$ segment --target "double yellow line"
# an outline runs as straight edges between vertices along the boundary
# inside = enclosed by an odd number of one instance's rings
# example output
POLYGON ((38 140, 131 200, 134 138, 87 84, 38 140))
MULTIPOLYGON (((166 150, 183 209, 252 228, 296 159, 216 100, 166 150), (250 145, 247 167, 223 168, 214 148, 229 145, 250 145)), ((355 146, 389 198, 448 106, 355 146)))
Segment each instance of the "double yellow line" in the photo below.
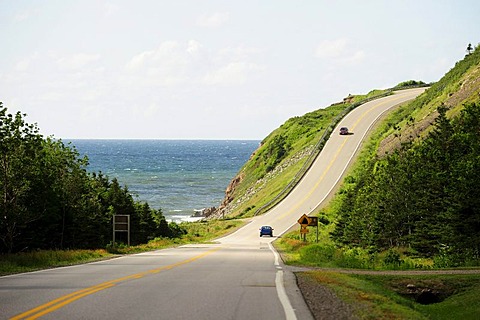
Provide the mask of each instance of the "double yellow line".
POLYGON ((182 265, 192 262, 208 255, 216 251, 220 250, 220 248, 216 248, 191 258, 169 265, 158 268, 135 274, 112 280, 77 291, 63 296, 25 312, 10 318, 12 320, 17 320, 24 319, 33 320, 59 309, 71 303, 84 297, 95 293, 112 287, 122 282, 141 278, 148 275, 158 273, 162 271, 169 270, 182 265))
MULTIPOLYGON (((279 217, 279 221, 283 219, 297 211, 300 206, 308 199, 323 181, 327 173, 331 168, 336 161, 340 153, 344 147, 348 139, 344 139, 341 145, 337 149, 333 157, 322 174, 318 179, 314 186, 305 194, 301 201, 297 203, 297 205, 292 208, 279 217)), ((388 103, 393 103, 389 100, 387 101, 382 101, 374 105, 370 108, 364 111, 356 120, 351 128, 352 132, 362 120, 368 114, 374 110, 388 103)), ((397 100, 402 97, 396 97, 393 101, 397 100)))

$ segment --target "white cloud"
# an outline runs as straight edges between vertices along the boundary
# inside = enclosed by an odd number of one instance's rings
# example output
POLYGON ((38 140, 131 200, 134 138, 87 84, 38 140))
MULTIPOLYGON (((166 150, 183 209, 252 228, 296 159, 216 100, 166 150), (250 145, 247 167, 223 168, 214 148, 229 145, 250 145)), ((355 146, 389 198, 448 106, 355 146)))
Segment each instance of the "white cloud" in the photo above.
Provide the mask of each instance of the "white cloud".
POLYGON ((193 61, 191 54, 197 52, 200 46, 191 41, 186 44, 182 44, 176 41, 167 41, 160 44, 156 49, 145 51, 133 57, 126 65, 127 69, 132 75, 140 77, 145 84, 162 85, 169 86, 184 83, 187 79, 190 73, 195 71, 191 68, 193 61))
POLYGON ((84 68, 84 67, 92 62, 98 61, 100 59, 100 55, 98 54, 92 54, 78 53, 73 55, 65 57, 59 58, 57 61, 58 65, 62 68, 67 69, 79 69, 84 68))
POLYGON ((29 71, 38 61, 41 57, 39 53, 38 52, 34 52, 27 56, 22 58, 16 62, 14 66, 14 70, 21 73, 29 71))
POLYGON ((358 49, 351 45, 349 40, 345 38, 342 38, 334 40, 327 40, 323 41, 316 47, 314 55, 315 57, 326 60, 330 60, 336 62, 353 65, 358 64, 364 60, 366 55, 364 51, 358 49))
POLYGON ((112 16, 117 12, 119 11, 119 6, 115 4, 111 3, 106 3, 104 7, 105 7, 105 16, 108 17, 112 16))
POLYGON ((133 71, 140 70, 149 59, 154 55, 154 51, 152 50, 150 51, 145 51, 135 56, 127 63, 126 67, 131 71, 133 71))
POLYGON ((344 51, 347 50, 347 40, 343 38, 335 40, 331 41, 327 40, 321 42, 317 47, 315 51, 315 56, 318 58, 336 58, 340 56, 344 55, 344 51))
POLYGON ((39 100, 47 102, 57 101, 61 101, 65 97, 62 93, 56 92, 45 92, 39 96, 39 100))
POLYGON ((353 54, 349 56, 344 57, 344 62, 355 65, 360 63, 365 59, 366 55, 364 51, 363 50, 360 50, 353 52, 353 54))
POLYGON ((156 49, 152 50, 148 50, 134 56, 127 65, 127 68, 132 71, 137 71, 154 68, 157 68, 161 66, 167 67, 169 64, 172 69, 181 64, 181 60, 183 60, 185 56, 185 52, 189 49, 182 48, 181 44, 176 41, 165 41, 160 44, 156 49))
POLYGON ((200 16, 197 20, 197 25, 203 27, 217 28, 225 24, 229 19, 229 13, 227 12, 214 12, 216 13, 208 14, 204 14, 200 16))
POLYGON ((31 63, 32 59, 30 58, 26 58, 17 62, 16 67, 15 65, 15 70, 21 72, 25 72, 29 67, 31 63))
POLYGON ((190 55, 195 56, 199 55, 200 54, 202 49, 203 49, 201 44, 197 41, 193 40, 190 40, 188 43, 187 50, 186 50, 190 55))
POLYGON ((211 72, 204 77, 202 83, 209 85, 240 85, 244 84, 247 80, 250 73, 253 72, 263 71, 264 68, 253 63, 241 62, 232 62, 227 65, 220 68, 211 72))
POLYGON ((246 47, 242 45, 241 45, 237 47, 230 47, 219 50, 219 52, 218 56, 221 58, 238 61, 248 60, 252 56, 262 52, 262 50, 254 47, 246 47))
POLYGON ((251 56, 258 50, 242 47, 222 49, 215 51, 207 50, 199 41, 191 40, 185 43, 174 41, 167 41, 160 44, 156 49, 145 51, 136 55, 126 64, 126 68, 132 77, 136 77, 135 82, 141 81, 145 85, 153 85, 170 86, 183 84, 190 85, 239 85, 244 84, 250 74, 264 70, 263 67, 251 61, 251 56))
POLYGON ((29 19, 31 16, 30 12, 23 12, 21 13, 17 13, 13 18, 15 22, 22 22, 29 19))

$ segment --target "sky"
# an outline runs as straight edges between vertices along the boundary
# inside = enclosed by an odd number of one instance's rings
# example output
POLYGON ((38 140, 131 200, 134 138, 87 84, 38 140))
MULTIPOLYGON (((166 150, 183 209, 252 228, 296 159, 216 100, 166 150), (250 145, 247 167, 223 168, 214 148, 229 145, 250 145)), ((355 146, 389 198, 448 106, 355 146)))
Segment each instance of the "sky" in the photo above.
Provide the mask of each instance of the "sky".
POLYGON ((469 43, 475 46, 480 42, 480 1, 368 0, 361 1, 245 0, 232 1, 208 0, 56 0, 0 0, 0 100, 10 113, 20 111, 27 114, 26 122, 37 124, 43 135, 63 139, 178 139, 261 140, 287 120, 338 102, 350 94, 364 94, 373 89, 386 89, 406 80, 437 81, 464 57, 469 43))

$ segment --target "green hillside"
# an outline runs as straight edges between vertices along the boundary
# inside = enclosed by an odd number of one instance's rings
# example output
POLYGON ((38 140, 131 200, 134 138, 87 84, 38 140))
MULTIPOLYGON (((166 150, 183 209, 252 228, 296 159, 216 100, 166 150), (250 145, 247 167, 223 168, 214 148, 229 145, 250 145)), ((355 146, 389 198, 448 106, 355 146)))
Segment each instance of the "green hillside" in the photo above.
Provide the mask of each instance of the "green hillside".
MULTIPOLYGON (((480 240, 480 215, 478 211, 480 195, 474 190, 479 168, 478 125, 480 90, 480 50, 476 50, 460 61, 436 83, 417 99, 391 112, 370 136, 354 167, 344 181, 340 190, 328 207, 319 212, 322 238, 329 245, 359 252, 389 252, 396 258, 397 254, 431 258, 435 257, 437 265, 461 265, 477 263, 480 245, 468 240, 470 236, 480 240)), ((232 182, 227 191, 227 196, 219 211, 222 217, 247 217, 262 213, 279 198, 302 171, 306 170, 311 159, 322 147, 322 136, 327 135, 344 112, 362 100, 390 92, 375 90, 366 95, 350 96, 340 103, 290 119, 264 139, 259 147, 232 182)), ((397 88, 416 83, 408 81, 395 87, 397 88)), ((299 236, 294 233, 283 240, 294 239, 299 236)))
POLYGON ((432 259, 435 267, 478 266, 480 250, 480 193, 477 186, 480 169, 480 56, 480 49, 461 60, 439 81, 431 86, 423 95, 390 115, 372 137, 355 168, 345 180, 342 188, 326 213, 335 224, 330 227, 333 242, 346 248, 357 248, 372 252, 381 252, 395 250, 409 257, 422 257, 432 259))
MULTIPOLYGON (((350 95, 341 102, 333 104, 326 108, 313 111, 304 115, 291 118, 265 138, 257 149, 232 181, 227 189, 225 199, 219 209, 212 217, 249 217, 263 213, 285 196, 287 189, 292 188, 306 170, 320 150, 336 124, 344 114, 364 101, 390 94, 391 90, 373 90, 367 94, 361 95, 350 95)), ((409 82, 400 85, 410 85, 413 83, 409 82)))

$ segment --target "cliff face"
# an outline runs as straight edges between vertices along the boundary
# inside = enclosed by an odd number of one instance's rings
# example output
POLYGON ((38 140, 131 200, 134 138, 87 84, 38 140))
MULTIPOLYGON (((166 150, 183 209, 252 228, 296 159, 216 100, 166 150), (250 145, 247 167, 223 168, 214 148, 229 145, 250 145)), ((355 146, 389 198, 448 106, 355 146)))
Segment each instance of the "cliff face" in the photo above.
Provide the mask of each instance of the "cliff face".
POLYGON ((236 189, 243 179, 245 175, 242 173, 233 178, 227 187, 225 192, 225 196, 222 202, 218 208, 211 208, 214 209, 207 212, 204 212, 204 216, 209 219, 214 219, 223 218, 228 215, 227 209, 234 199, 233 195, 236 189))
MULTIPOLYGON (((221 218, 225 217, 228 213, 227 211, 227 207, 231 204, 234 199, 234 193, 239 184, 241 183, 245 176, 245 172, 241 172, 235 176, 230 182, 225 191, 225 196, 222 202, 219 207, 215 209, 205 213, 205 217, 212 219, 221 218)), ((260 145, 250 156, 248 162, 254 157, 258 150, 262 145, 261 143, 260 145)))
POLYGON ((233 194, 236 188, 240 183, 243 179, 244 175, 243 173, 234 178, 229 184, 225 192, 225 197, 221 204, 219 208, 220 209, 224 207, 230 203, 233 199, 233 194))

